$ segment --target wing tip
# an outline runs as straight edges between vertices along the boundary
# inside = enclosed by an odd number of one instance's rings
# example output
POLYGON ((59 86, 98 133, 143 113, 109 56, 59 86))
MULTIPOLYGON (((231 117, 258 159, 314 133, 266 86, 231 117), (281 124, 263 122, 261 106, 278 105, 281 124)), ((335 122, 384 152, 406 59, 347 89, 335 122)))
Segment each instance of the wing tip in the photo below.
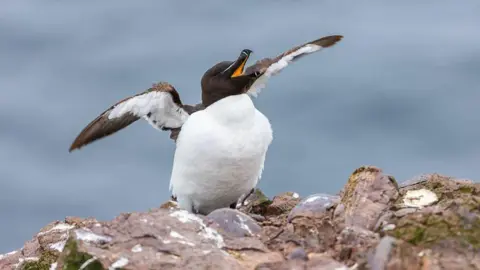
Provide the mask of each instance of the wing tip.
POLYGON ((91 132, 92 130, 99 121, 104 114, 103 112, 102 114, 88 124, 77 136, 74 140, 69 148, 69 153, 73 152, 75 150, 79 150, 79 149, 95 140, 95 138, 91 138, 92 133, 91 132))
POLYGON ((68 150, 69 154, 70 153, 80 148, 80 147, 73 144, 72 144, 68 150))
POLYGON ((68 150, 69 153, 74 152, 72 151, 78 150, 83 147, 86 143, 80 141, 80 136, 78 136, 71 145, 68 150))
POLYGON ((311 42, 308 44, 313 44, 318 45, 325 48, 330 47, 334 45, 340 41, 345 37, 341 35, 332 35, 330 36, 326 36, 311 42))

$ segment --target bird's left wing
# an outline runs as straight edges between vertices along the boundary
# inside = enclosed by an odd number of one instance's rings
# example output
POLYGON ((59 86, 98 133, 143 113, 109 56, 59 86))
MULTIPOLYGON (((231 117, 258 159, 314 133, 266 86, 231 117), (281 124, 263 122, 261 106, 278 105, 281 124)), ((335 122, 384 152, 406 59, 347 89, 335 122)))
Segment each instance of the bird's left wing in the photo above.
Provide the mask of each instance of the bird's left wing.
POLYGON ((73 142, 69 150, 71 152, 104 137, 108 136, 126 127, 141 118, 145 119, 151 125, 155 128, 161 130, 170 130, 180 128, 187 119, 189 114, 182 103, 179 95, 173 86, 164 82, 153 84, 151 88, 139 94, 124 99, 118 102, 105 111, 83 129, 73 142))
POLYGON ((301 57, 315 52, 320 50, 323 48, 331 47, 344 37, 340 35, 334 35, 330 36, 327 36, 295 47, 288 50, 274 58, 265 58, 258 61, 253 65, 247 68, 244 73, 246 75, 255 75, 257 78, 251 86, 247 89, 247 93, 255 96, 259 93, 261 89, 265 87, 267 82, 270 77, 277 74, 292 62, 297 60, 301 57))

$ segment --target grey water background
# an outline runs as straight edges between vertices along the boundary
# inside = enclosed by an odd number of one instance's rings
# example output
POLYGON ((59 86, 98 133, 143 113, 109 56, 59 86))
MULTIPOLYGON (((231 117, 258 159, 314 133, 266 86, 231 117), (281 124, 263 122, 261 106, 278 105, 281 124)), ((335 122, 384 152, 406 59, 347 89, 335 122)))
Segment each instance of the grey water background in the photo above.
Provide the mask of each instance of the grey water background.
POLYGON ((346 38, 334 47, 301 59, 273 78, 254 102, 271 121, 274 131, 274 140, 267 157, 264 174, 258 186, 271 196, 284 191, 297 191, 303 196, 317 192, 337 193, 354 169, 365 164, 377 165, 401 181, 422 173, 435 172, 465 178, 480 179, 480 2, 476 0, 452 1, 403 1, 399 2, 291 0, 265 1, 137 1, 115 0, 101 1, 3 0, 0 9, 0 253, 19 248, 43 226, 54 220, 62 220, 66 215, 110 219, 122 212, 144 211, 157 206, 169 198, 168 189, 174 146, 167 133, 160 133, 141 121, 114 135, 71 154, 67 151, 71 142, 84 126, 116 101, 145 89, 155 82, 166 80, 176 87, 185 103, 197 103, 200 96, 199 80, 206 69, 221 60, 233 60, 244 47, 255 51, 250 61, 278 54, 293 46, 328 34, 342 34, 346 38))

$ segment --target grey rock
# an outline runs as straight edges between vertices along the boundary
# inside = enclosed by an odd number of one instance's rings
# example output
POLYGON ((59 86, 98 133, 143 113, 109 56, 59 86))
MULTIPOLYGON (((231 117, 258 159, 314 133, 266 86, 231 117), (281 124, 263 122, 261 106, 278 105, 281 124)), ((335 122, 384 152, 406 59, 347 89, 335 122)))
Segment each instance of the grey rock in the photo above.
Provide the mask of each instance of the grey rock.
POLYGON ((287 258, 290 260, 302 260, 306 261, 308 260, 308 256, 306 252, 303 248, 299 247, 300 248, 295 248, 288 256, 287 258))
POLYGON ((218 228, 222 230, 226 233, 236 237, 254 236, 258 236, 261 232, 261 227, 257 223, 257 222, 247 215, 237 210, 232 209, 228 208, 223 208, 212 211, 212 212, 206 216, 213 221, 218 225, 218 228))
POLYGON ((431 176, 431 174, 422 174, 413 177, 400 183, 399 186, 401 188, 418 184, 426 182, 431 176))
POLYGON ((288 216, 288 221, 291 222, 291 220, 297 217, 302 216, 310 217, 314 218, 318 218, 322 216, 329 210, 334 207, 338 204, 340 200, 339 196, 332 195, 320 193, 308 196, 299 202, 290 212, 288 216))
POLYGON ((398 217, 402 217, 409 214, 416 212, 418 210, 415 208, 403 208, 399 210, 394 213, 395 216, 398 217))
POLYGON ((395 238, 388 236, 384 236, 380 241, 376 247, 373 253, 370 253, 368 257, 368 264, 370 265, 371 269, 372 270, 381 270, 386 269, 386 265, 389 259, 390 253, 393 247, 393 246, 397 240, 395 238))

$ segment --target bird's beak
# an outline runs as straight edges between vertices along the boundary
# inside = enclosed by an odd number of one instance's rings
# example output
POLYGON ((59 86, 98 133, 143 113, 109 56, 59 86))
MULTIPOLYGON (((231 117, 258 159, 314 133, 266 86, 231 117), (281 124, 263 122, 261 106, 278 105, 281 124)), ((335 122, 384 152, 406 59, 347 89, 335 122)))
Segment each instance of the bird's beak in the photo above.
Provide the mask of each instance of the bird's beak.
POLYGON ((230 68, 232 71, 230 77, 233 78, 243 75, 245 66, 248 59, 252 51, 248 49, 244 49, 238 58, 230 68))

